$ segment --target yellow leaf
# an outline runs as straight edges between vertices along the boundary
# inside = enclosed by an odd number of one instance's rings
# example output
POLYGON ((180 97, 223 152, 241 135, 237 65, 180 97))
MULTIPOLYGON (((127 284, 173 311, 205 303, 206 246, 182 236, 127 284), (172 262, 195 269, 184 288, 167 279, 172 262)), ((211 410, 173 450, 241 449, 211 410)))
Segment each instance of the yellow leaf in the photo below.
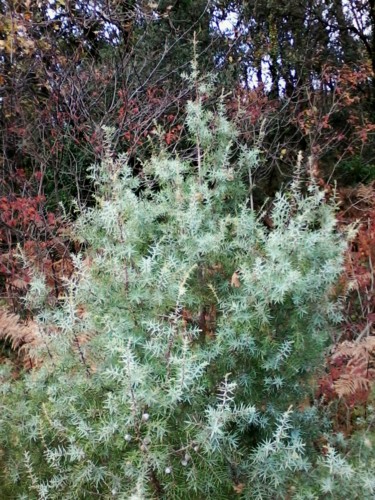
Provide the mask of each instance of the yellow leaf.
POLYGON ((280 152, 280 159, 283 159, 287 152, 287 149, 283 148, 280 152))

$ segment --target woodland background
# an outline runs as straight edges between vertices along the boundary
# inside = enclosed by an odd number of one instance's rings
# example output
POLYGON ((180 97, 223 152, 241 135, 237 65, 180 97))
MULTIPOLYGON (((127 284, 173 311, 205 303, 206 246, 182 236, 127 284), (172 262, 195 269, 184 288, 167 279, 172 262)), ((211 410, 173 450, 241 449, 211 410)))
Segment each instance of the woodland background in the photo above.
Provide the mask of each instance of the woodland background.
MULTIPOLYGON (((159 134, 168 150, 187 158, 195 156, 186 137, 184 109, 193 92, 183 77, 195 54, 202 72, 215 74, 215 91, 204 104, 208 107, 222 95, 226 112, 240 132, 236 139, 238 151, 243 143, 258 150, 260 162, 249 181, 252 207, 264 211, 263 224, 273 226, 269 214, 276 191, 289 184, 300 164, 306 178, 314 178, 329 199, 336 196, 340 202, 337 217, 342 228, 356 221, 358 230, 347 252, 344 272, 339 285, 346 295, 345 316, 326 361, 325 372, 320 378, 317 399, 331 407, 335 430, 350 434, 373 401, 375 296, 375 0, 255 0, 243 1, 198 0, 152 1, 132 0, 0 0, 0 227, 1 361, 14 364, 14 375, 33 366, 27 347, 33 343, 33 312, 25 307, 23 300, 32 276, 25 260, 44 274, 51 289, 49 303, 57 305, 64 295, 64 281, 73 271, 72 255, 85 248, 71 236, 70 225, 81 208, 93 206, 95 187, 87 169, 103 156, 105 144, 104 126, 114 128, 113 154, 127 153, 135 176, 142 178, 142 163, 152 155, 152 137, 159 134)), ((213 311, 207 312, 201 328, 208 328, 213 311)))

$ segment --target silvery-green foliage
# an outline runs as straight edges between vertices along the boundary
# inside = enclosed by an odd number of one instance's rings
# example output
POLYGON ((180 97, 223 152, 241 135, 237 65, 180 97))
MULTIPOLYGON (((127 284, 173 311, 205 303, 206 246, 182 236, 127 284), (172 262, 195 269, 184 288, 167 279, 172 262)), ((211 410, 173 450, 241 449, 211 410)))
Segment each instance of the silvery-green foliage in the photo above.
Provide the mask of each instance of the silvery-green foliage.
MULTIPOLYGON (((194 158, 172 157, 163 149, 143 166, 143 178, 134 177, 125 157, 114 159, 110 149, 111 133, 108 129, 103 162, 90 170, 98 189, 95 208, 87 209, 76 222, 76 237, 86 245, 86 255, 75 257, 76 272, 66 287, 66 299, 57 307, 41 311, 39 320, 45 335, 45 355, 39 368, 12 383, 5 368, 2 372, 2 409, 0 417, 4 497, 10 492, 29 498, 169 498, 173 499, 232 498, 236 484, 247 498, 276 498, 292 484, 296 473, 303 475, 311 466, 306 452, 309 435, 302 422, 310 422, 308 410, 298 409, 330 338, 331 324, 341 316, 332 290, 341 270, 345 242, 335 229, 334 209, 314 184, 306 194, 295 188, 277 195, 272 210, 273 229, 266 227, 247 199, 248 187, 243 180, 253 168, 259 152, 244 151, 237 164, 232 157, 232 145, 237 133, 219 104, 216 114, 205 110, 200 98, 188 104, 187 121, 194 158)), ((42 294, 42 285, 36 281, 29 292, 32 299, 42 294)))
POLYGON ((318 499, 325 497, 340 500, 344 496, 348 498, 371 500, 375 495, 375 479, 374 470, 375 462, 373 448, 375 441, 374 433, 367 428, 365 432, 358 432, 346 441, 343 435, 338 441, 337 436, 329 436, 329 440, 334 440, 342 445, 340 451, 328 443, 324 450, 323 456, 319 457, 313 468, 308 475, 300 477, 295 486, 295 499, 307 498, 318 499))

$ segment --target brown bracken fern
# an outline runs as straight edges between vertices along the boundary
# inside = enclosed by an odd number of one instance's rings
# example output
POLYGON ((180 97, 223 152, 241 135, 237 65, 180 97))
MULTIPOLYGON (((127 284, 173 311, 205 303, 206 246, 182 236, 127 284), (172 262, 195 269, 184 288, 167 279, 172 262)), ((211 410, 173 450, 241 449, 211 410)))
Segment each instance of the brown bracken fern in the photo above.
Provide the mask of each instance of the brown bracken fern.
POLYGON ((11 349, 18 354, 25 368, 31 368, 37 364, 37 360, 34 351, 41 343, 41 336, 37 325, 34 321, 22 322, 18 315, 10 312, 4 308, 0 308, 0 340, 5 340, 9 342, 11 349))
POLYGON ((334 390, 339 397, 347 398, 358 393, 369 391, 375 378, 375 336, 369 336, 358 341, 346 341, 338 345, 336 352, 332 355, 332 361, 336 362, 340 360, 346 360, 345 367, 339 377, 334 383, 334 390))

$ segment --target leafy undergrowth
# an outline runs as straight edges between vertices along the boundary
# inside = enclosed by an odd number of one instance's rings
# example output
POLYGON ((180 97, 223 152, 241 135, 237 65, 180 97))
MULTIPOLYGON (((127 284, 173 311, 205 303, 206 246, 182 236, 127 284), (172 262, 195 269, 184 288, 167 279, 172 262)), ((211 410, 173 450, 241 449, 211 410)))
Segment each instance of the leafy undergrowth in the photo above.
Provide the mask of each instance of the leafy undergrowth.
POLYGON ((373 392, 375 377, 375 337, 374 333, 375 311, 375 276, 374 272, 375 258, 375 183, 367 185, 361 184, 353 188, 339 189, 341 205, 338 217, 341 228, 356 222, 357 228, 356 235, 348 249, 345 262, 345 269, 340 285, 346 294, 346 303, 341 334, 333 346, 326 360, 326 375, 319 380, 318 396, 323 404, 330 406, 336 430, 349 434, 357 429, 359 418, 367 415, 369 407, 374 403, 373 392))

